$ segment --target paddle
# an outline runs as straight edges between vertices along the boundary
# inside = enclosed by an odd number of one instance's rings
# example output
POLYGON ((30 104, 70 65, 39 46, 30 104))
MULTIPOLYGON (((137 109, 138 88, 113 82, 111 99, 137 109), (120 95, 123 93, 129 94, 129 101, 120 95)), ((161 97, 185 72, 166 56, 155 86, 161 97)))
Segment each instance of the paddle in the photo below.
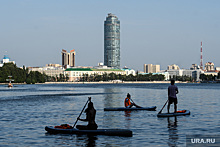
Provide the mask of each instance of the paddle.
POLYGON ((159 112, 158 114, 160 114, 165 106, 169 100, 168 99, 162 108, 159 112))
POLYGON ((134 104, 137 108, 143 108, 140 106, 136 105, 132 99, 130 97, 130 99, 134 104))
POLYGON ((89 101, 91 101, 91 97, 88 97, 88 99, 81 112, 78 117, 74 125, 73 124, 73 128, 74 128, 78 120, 79 117, 80 119, 80 117, 86 106, 89 101))

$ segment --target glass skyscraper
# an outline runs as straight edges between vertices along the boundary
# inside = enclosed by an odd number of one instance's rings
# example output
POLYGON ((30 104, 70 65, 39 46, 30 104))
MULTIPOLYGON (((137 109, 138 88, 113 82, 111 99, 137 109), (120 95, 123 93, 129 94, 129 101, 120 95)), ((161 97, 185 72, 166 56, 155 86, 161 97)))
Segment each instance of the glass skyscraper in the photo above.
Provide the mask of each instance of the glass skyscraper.
POLYGON ((118 16, 112 15, 114 14, 109 13, 104 22, 104 65, 108 66, 109 67, 118 68, 119 70, 120 66, 120 22, 117 17, 118 16))

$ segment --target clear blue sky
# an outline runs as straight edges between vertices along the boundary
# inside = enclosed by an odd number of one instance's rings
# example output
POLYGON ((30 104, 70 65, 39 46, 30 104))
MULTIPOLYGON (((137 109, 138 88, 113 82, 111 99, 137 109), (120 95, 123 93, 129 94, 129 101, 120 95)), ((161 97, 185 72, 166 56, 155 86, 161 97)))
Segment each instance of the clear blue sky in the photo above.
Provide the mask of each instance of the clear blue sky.
POLYGON ((20 66, 44 66, 49 63, 56 63, 61 64, 61 50, 65 48, 68 52, 74 48, 76 52, 76 66, 96 66, 98 62, 104 62, 104 21, 108 13, 113 13, 118 17, 121 23, 121 67, 127 66, 127 67, 143 71, 143 64, 160 64, 162 69, 166 69, 167 65, 176 64, 182 68, 189 69, 193 63, 200 64, 200 42, 203 41, 203 65, 207 62, 214 62, 215 66, 220 66, 220 7, 220 0, 184 0, 180 1, 174 0, 110 0, 111 1, 103 0, 29 0, 0 0, 0 60, 6 54, 20 66))

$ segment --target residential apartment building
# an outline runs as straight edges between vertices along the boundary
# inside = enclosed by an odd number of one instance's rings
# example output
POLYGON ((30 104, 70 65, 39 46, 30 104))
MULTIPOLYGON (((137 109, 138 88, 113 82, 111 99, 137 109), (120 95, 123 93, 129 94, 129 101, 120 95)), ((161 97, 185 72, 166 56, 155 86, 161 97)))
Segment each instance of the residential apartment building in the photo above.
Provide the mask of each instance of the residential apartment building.
POLYGON ((168 65, 167 70, 179 70, 180 69, 178 65, 174 64, 170 65, 168 65))
POLYGON ((209 72, 210 71, 215 71, 214 64, 213 62, 209 62, 205 63, 205 70, 209 72))
POLYGON ((144 72, 147 73, 156 73, 160 72, 160 65, 146 64, 144 64, 144 72))

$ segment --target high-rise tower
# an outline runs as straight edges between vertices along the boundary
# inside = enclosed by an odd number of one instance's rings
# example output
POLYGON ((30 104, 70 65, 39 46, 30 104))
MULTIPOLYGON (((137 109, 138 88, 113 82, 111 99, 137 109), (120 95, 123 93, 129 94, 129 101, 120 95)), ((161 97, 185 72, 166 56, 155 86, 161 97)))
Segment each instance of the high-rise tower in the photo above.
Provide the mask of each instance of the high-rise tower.
POLYGON ((120 68, 120 22, 116 16, 110 13, 109 13, 104 22, 104 65, 115 68, 120 68))
POLYGON ((67 66, 71 67, 75 67, 75 50, 74 49, 69 52, 71 53, 69 53, 65 50, 63 48, 61 54, 62 52, 62 66, 66 68, 67 68, 67 66))

